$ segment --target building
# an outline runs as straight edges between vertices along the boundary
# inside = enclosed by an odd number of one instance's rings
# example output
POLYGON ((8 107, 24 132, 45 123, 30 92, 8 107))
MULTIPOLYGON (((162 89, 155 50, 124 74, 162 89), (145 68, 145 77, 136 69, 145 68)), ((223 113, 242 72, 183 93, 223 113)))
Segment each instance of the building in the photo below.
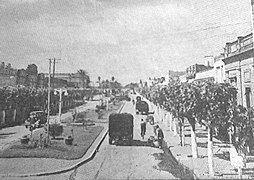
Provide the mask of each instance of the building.
MULTIPOLYGON (((60 79, 67 81, 67 85, 68 87, 83 88, 87 88, 89 84, 89 76, 86 76, 84 80, 84 82, 82 76, 78 73, 55 73, 54 75, 54 79, 57 79, 56 82, 60 82, 59 78, 60 79)), ((48 77, 48 74, 45 74, 45 77, 48 77)), ((63 81, 61 81, 61 83, 66 83, 63 81)))
POLYGON ((209 81, 214 82, 215 78, 213 77, 215 77, 215 73, 213 68, 211 69, 210 69, 196 73, 196 75, 194 81, 209 81))
POLYGON ((221 53, 221 54, 215 57, 214 60, 214 82, 217 83, 224 83, 226 81, 225 72, 225 63, 223 61, 224 57, 225 59, 224 53, 221 53))
POLYGON ((17 70, 12 68, 10 63, 9 62, 6 66, 4 62, 2 62, 0 66, 0 87, 12 86, 16 86, 16 76, 17 70))
POLYGON ((195 64, 190 66, 186 69, 186 79, 188 80, 192 80, 190 79, 194 80, 196 77, 197 73, 201 73, 201 72, 213 69, 213 67, 209 66, 210 65, 206 66, 202 64, 195 64))
POLYGON ((238 104, 242 105, 248 108, 252 106, 254 106, 254 95, 253 97, 254 89, 254 64, 253 41, 253 35, 252 33, 248 34, 249 35, 238 37, 236 41, 226 43, 225 50, 224 55, 225 53, 225 59, 224 57, 223 61, 225 64, 225 77, 226 81, 232 84, 238 91, 237 96, 237 100, 238 104))

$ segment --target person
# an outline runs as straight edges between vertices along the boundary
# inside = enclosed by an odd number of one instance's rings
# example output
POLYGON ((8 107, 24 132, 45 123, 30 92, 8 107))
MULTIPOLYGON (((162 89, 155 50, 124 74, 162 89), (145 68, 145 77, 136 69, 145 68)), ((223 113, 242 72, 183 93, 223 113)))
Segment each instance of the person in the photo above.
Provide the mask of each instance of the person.
POLYGON ((75 121, 77 113, 76 108, 73 112, 72 110, 72 117, 73 123, 75 121))
POLYGON ((160 125, 156 125, 156 135, 159 145, 160 150, 162 148, 162 144, 164 137, 164 135, 162 129, 158 126, 160 125))
POLYGON ((146 132, 146 123, 142 118, 141 121, 141 136, 143 140, 146 132))

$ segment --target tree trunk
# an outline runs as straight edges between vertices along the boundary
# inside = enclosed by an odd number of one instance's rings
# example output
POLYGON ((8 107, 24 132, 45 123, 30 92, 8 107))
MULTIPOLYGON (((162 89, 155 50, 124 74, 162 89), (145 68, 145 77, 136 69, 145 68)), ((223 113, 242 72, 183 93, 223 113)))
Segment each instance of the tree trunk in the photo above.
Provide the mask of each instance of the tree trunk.
POLYGON ((2 119, 1 124, 4 125, 5 123, 5 110, 2 110, 2 119))
POLYGON ((212 127, 209 126, 208 129, 208 159, 209 175, 212 177, 214 177, 214 173, 213 160, 213 141, 212 137, 213 139, 212 131, 212 127))
POLYGON ((173 128, 172 127, 172 120, 173 122, 172 118, 172 114, 170 113, 169 113, 169 129, 171 132, 173 128))
POLYGON ((180 144, 181 146, 185 146, 185 138, 184 127, 184 123, 182 123, 182 119, 178 120, 179 122, 179 127, 180 133, 179 131, 180 139, 180 144))
POLYGON ((13 111, 13 122, 17 121, 16 120, 17 111, 16 107, 13 111))
POLYGON ((166 112, 165 115, 165 123, 167 131, 169 128, 169 124, 170 118, 169 120, 170 116, 169 112, 166 112))
POLYGON ((191 125, 191 140, 192 154, 192 158, 196 159, 197 157, 198 159, 198 155, 197 140, 195 130, 195 124, 193 125, 191 125))
POLYGON ((177 132, 177 127, 176 122, 177 124, 176 119, 175 117, 173 120, 173 129, 174 135, 175 137, 178 133, 177 132))

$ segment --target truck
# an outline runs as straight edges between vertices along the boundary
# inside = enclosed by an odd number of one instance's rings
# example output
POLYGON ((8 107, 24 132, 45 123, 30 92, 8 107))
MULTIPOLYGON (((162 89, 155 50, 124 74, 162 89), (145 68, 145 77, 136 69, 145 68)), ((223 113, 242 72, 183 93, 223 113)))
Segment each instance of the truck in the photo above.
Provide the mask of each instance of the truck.
POLYGON ((142 113, 140 114, 148 115, 149 109, 148 103, 144 101, 140 101, 136 102, 136 114, 142 113))
POLYGON ((117 144, 120 142, 127 142, 129 146, 130 144, 131 146, 133 139, 133 120, 134 118, 132 114, 128 113, 111 113, 109 117, 109 130, 108 128, 109 136, 109 144, 117 144))

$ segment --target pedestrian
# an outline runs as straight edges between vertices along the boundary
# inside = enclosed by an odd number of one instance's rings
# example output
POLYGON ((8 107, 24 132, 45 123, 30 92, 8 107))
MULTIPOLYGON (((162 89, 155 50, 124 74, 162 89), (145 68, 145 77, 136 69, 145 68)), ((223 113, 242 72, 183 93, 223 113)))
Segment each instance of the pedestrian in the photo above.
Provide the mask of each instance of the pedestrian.
POLYGON ((77 113, 76 108, 72 113, 72 117, 73 123, 75 121, 77 113))
POLYGON ((146 123, 142 118, 141 121, 141 125, 140 123, 141 127, 141 136, 143 140, 146 132, 146 123))
POLYGON ((162 144, 164 137, 164 135, 162 129, 158 126, 160 125, 156 125, 156 135, 159 145, 160 150, 162 148, 162 144))

